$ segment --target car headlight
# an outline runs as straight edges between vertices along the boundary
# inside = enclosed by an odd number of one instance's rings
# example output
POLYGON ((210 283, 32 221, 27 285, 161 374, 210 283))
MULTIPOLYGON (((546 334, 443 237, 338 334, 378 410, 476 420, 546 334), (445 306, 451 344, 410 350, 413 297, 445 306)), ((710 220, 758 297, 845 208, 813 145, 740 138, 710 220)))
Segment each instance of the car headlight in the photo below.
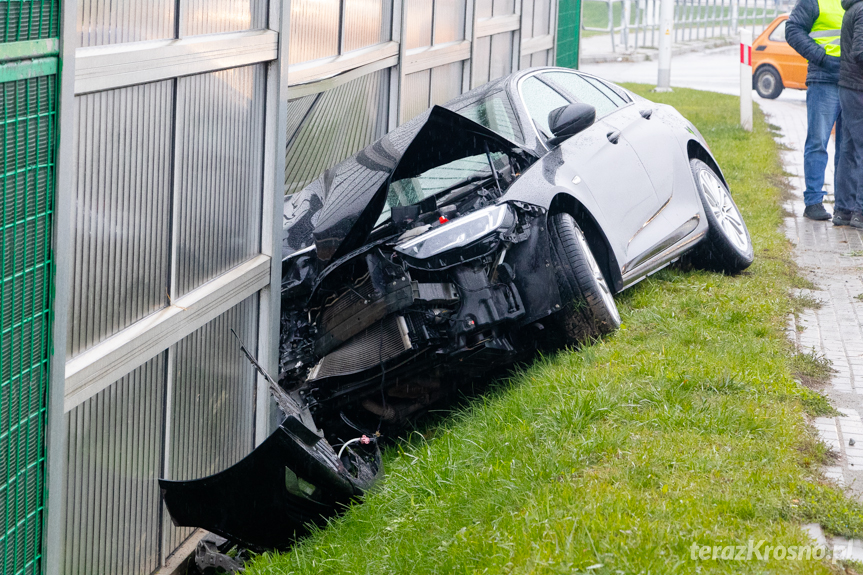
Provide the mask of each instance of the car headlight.
POLYGON ((487 207, 451 221, 432 231, 426 233, 397 246, 396 250, 408 256, 419 259, 425 259, 453 249, 465 246, 486 236, 503 227, 511 226, 515 216, 511 208, 506 204, 487 207))

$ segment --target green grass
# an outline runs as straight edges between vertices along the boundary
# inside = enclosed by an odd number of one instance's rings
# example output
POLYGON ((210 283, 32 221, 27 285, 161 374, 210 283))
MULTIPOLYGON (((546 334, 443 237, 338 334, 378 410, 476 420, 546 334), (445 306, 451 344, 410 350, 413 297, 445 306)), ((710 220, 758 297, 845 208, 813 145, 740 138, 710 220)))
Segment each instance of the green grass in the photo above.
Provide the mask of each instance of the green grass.
POLYGON ((593 573, 838 573, 828 561, 692 560, 691 545, 746 545, 749 540, 788 547, 808 543, 800 522, 819 521, 832 533, 863 536, 861 507, 820 479, 820 466, 829 456, 824 445, 814 440, 805 421, 806 414, 831 409, 821 396, 795 382, 795 371, 820 374, 817 358, 797 359, 783 333, 786 317, 796 309, 789 290, 802 286, 781 231, 780 190, 782 172, 774 139, 758 111, 752 134, 737 128, 738 100, 730 96, 679 89, 665 95, 648 95, 644 86, 630 86, 652 98, 673 104, 701 129, 723 168, 753 235, 756 263, 738 278, 674 267, 651 277, 617 298, 623 321, 621 330, 601 343, 539 359, 467 406, 404 440, 386 453, 387 477, 379 489, 287 553, 260 556, 247 570, 248 575, 287 573, 593 573))

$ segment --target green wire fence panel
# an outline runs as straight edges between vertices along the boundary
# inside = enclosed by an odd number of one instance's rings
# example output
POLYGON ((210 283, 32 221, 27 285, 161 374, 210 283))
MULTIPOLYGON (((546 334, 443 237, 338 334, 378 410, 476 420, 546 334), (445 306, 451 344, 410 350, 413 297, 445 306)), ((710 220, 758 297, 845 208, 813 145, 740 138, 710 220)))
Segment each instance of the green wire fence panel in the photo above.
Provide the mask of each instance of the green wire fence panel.
POLYGON ((558 31, 556 65, 564 67, 578 68, 579 39, 581 20, 581 0, 560 0, 558 7, 558 31))
POLYGON ((44 498, 45 434, 51 316, 51 243, 55 148, 56 76, 42 77, 1 83, 3 137, 0 158, 0 249, 0 408, 0 574, 36 573, 40 572, 42 517, 44 498))
POLYGON ((57 85, 57 58, 49 56, 57 53, 59 1, 20 1, 0 0, 0 181, 0 573, 5 575, 36 574, 41 572, 43 515, 45 498, 45 445, 50 344, 52 283, 52 208, 55 172, 57 85))
POLYGON ((59 5, 58 0, 0 0, 0 42, 13 42, 58 37, 59 5))

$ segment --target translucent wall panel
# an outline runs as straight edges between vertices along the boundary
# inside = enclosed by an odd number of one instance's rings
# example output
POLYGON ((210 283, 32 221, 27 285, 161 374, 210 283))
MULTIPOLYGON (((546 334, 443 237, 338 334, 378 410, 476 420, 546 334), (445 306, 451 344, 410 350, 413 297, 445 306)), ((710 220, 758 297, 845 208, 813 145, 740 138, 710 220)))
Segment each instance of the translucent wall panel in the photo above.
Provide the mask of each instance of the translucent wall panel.
POLYGON ((338 54, 339 42, 340 0, 291 0, 290 40, 289 55, 290 63, 304 62, 338 54))
POLYGON ((406 122, 429 108, 429 100, 431 76, 429 69, 405 75, 402 91, 402 122, 406 122))
POLYGON ((513 14, 515 11, 515 0, 491 0, 492 4, 493 16, 501 16, 513 14))
POLYGON ((161 39, 173 38, 175 30, 175 0, 125 0, 121 1, 111 0, 78 0, 78 26, 81 47, 161 39))
POLYGON ((391 0, 344 0, 345 4, 344 27, 344 40, 343 53, 389 40, 391 35, 391 0))
POLYGON ((161 474, 162 457, 165 374, 164 353, 145 364, 67 414, 68 447, 67 452, 65 574, 71 575, 116 574, 144 575, 153 572, 160 564, 160 493, 157 480, 161 474))
POLYGON ((180 33, 182 37, 194 35, 239 31, 266 27, 266 16, 267 4, 266 0, 185 0, 180 4, 183 15, 180 33))
POLYGON ((405 0, 405 45, 406 49, 412 49, 431 45, 432 41, 432 24, 433 0, 405 0))
POLYGON ((507 32, 491 36, 490 49, 490 58, 489 81, 502 77, 512 72, 512 54, 515 32, 507 32))
MULTIPOLYGON (((172 388, 168 428, 170 435, 168 477, 179 480, 200 478, 226 469, 250 452, 253 446, 255 376, 253 368, 240 351, 237 341, 231 333, 232 328, 254 354, 256 347, 258 297, 254 295, 173 346, 172 388)), ((194 531, 190 528, 175 528, 166 515, 167 543, 166 554, 171 552, 194 531)))
POLYGON ((528 55, 521 58, 521 68, 533 67, 538 66, 554 65, 551 58, 552 50, 545 50, 528 55))
POLYGON ((260 252, 265 98, 265 64, 251 66, 178 79, 178 93, 176 139, 178 152, 175 167, 178 184, 175 213, 177 266, 173 297, 182 295, 260 252))
POLYGON ((434 44, 440 44, 464 39, 465 19, 465 0, 435 0, 434 5, 434 44))
POLYGON ((463 62, 460 61, 431 69, 430 94, 430 105, 442 104, 458 96, 461 92, 463 76, 463 62))
POLYGON ((551 18, 552 11, 550 0, 522 0, 522 38, 529 38, 547 35, 553 33, 551 18))
POLYGON ((287 195, 299 191, 320 175, 323 171, 355 153, 386 134, 389 103, 389 70, 382 70, 364 76, 321 94, 309 96, 289 102, 285 187, 287 195))
POLYGON ((472 78, 471 87, 477 87, 489 81, 491 49, 491 37, 486 36, 476 40, 471 72, 472 72, 472 78))
POLYGON ((77 98, 76 139, 77 176, 73 238, 73 279, 69 321, 68 354, 74 355, 166 305, 167 273, 170 260, 169 252, 173 97, 172 81, 156 83, 81 96, 77 98))
POLYGON ((478 19, 490 18, 492 16, 493 8, 493 0, 475 0, 475 18, 478 19))

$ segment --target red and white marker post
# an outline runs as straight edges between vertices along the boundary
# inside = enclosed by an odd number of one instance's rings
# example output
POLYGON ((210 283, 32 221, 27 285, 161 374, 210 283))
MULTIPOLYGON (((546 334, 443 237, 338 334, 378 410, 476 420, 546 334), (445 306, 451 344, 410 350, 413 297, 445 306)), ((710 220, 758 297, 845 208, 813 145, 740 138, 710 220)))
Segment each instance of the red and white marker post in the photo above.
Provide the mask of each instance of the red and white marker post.
POLYGON ((753 127, 752 94, 752 47, 753 35, 752 30, 742 28, 739 30, 740 36, 740 121, 742 127, 748 131, 752 131, 753 127))

